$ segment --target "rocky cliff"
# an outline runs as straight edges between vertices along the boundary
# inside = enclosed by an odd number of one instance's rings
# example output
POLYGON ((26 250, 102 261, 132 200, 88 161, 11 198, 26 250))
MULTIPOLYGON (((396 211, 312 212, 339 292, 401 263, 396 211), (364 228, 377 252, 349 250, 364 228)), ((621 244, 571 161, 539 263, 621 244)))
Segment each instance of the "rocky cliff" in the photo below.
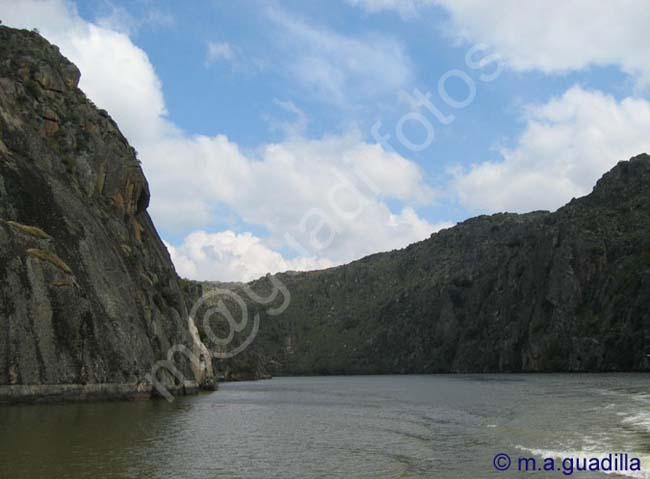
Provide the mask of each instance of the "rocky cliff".
MULTIPOLYGON (((98 110, 78 88, 80 71, 37 33, 0 27, 0 399, 111 397, 149 396, 153 393, 149 375, 157 361, 165 360, 173 345, 182 345, 201 359, 201 347, 190 334, 188 313, 175 270, 148 214, 149 190, 135 152, 106 111, 98 110)), ((190 354, 178 354, 157 375, 162 385, 177 393, 211 382, 209 361, 193 361, 190 354), (172 375, 171 366, 177 367, 181 374, 172 375)))
MULTIPOLYGON (((322 271, 276 275, 291 292, 290 306, 278 316, 271 316, 239 286, 232 286, 261 316, 259 335, 254 344, 239 356, 219 364, 221 369, 235 375, 288 374, 476 372, 558 371, 633 371, 650 369, 650 156, 642 155, 619 164, 602 177, 590 195, 574 200, 554 213, 542 211, 525 214, 499 214, 471 219, 400 251, 374 255, 347 265, 322 271)), ((271 290, 268 277, 249 284, 262 297, 271 290)), ((203 292, 216 285, 203 284, 203 292)))

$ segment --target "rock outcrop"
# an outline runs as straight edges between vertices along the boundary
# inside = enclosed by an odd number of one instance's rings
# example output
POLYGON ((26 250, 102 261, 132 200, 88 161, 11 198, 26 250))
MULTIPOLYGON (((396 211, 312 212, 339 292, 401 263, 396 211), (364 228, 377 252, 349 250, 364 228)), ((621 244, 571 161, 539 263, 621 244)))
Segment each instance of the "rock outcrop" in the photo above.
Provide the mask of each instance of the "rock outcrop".
POLYGON ((176 354, 168 365, 178 367, 177 378, 165 367, 156 376, 170 391, 181 393, 212 381, 210 365, 201 354, 201 345, 192 339, 188 313, 175 270, 148 214, 149 189, 134 151, 109 115, 95 107, 77 86, 81 72, 37 33, 0 26, 0 400, 18 400, 22 398, 62 398, 148 396, 153 393, 149 375, 157 361, 165 360, 173 345, 181 345, 204 361, 191 361, 190 354, 176 354))
MULTIPOLYGON (((269 316, 264 306, 254 303, 241 286, 229 286, 261 314, 260 331, 255 343, 241 355, 227 361, 220 368, 288 374, 572 371, 646 371, 650 369, 650 156, 644 155, 619 163, 598 182, 592 193, 553 212, 540 211, 527 214, 498 214, 470 219, 399 251, 373 255, 344 266, 321 271, 275 275, 291 293, 291 304, 281 315, 269 316)), ((269 277, 249 283, 262 297, 270 291, 269 277)), ((215 286, 203 284, 203 292, 215 286)))

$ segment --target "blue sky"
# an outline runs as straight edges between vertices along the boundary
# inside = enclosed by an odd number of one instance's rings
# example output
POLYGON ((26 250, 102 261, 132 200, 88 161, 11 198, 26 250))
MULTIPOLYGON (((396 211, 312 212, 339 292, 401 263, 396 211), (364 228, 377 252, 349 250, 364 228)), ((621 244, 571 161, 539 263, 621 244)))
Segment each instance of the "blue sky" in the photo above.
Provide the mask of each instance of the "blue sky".
POLYGON ((617 162, 649 148, 650 104, 646 101, 650 64, 643 49, 647 8, 637 1, 600 5, 580 0, 530 3, 459 0, 206 1, 26 0, 19 6, 0 0, 0 18, 6 24, 39 29, 82 69, 81 87, 100 106, 109 110, 138 151, 153 191, 151 212, 181 275, 204 279, 241 280, 280 270, 320 268, 346 262, 370 253, 402 247, 476 214, 557 208, 575 196, 588 193, 596 179, 617 162), (424 106, 413 103, 414 90, 427 94, 447 124, 424 106), (391 137, 381 146, 372 130, 391 137))

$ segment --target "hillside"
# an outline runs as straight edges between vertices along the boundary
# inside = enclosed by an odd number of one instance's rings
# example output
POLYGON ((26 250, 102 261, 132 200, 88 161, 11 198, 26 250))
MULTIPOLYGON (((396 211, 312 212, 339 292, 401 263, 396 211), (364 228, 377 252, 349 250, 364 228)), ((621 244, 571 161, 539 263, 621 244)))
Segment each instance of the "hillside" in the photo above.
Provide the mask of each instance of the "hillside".
MULTIPOLYGON (((554 213, 541 211, 524 214, 499 214, 471 219, 402 250, 373 255, 344 266, 321 271, 277 274, 291 293, 291 304, 282 314, 273 318, 236 286, 251 308, 261 312, 260 332, 253 346, 240 355, 218 365, 231 377, 248 377, 266 374, 320 374, 556 371, 633 371, 650 369, 650 156, 643 155, 618 164, 600 180, 590 195, 572 201, 554 213)), ((249 284, 261 294, 271 291, 268 277, 249 284)), ((208 291, 216 285, 195 285, 195 291, 208 291)))

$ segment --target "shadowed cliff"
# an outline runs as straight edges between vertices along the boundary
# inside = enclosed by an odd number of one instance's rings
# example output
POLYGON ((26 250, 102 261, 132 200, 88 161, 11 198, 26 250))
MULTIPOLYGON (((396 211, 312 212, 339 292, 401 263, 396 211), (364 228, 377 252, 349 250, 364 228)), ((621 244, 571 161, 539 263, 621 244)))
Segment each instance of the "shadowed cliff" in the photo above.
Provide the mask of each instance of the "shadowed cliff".
MULTIPOLYGON (((105 110, 98 110, 77 87, 80 71, 37 33, 0 26, 0 399, 9 400, 32 397, 147 396, 153 391, 147 377, 156 361, 166 359, 168 348, 177 343, 198 351, 188 331, 188 314, 175 270, 148 214, 149 188, 134 151, 105 110)), ((209 379, 205 366, 192 368, 189 360, 179 354, 173 362, 193 385, 209 379)), ((187 389, 167 371, 160 371, 160 381, 178 393, 187 389)))

